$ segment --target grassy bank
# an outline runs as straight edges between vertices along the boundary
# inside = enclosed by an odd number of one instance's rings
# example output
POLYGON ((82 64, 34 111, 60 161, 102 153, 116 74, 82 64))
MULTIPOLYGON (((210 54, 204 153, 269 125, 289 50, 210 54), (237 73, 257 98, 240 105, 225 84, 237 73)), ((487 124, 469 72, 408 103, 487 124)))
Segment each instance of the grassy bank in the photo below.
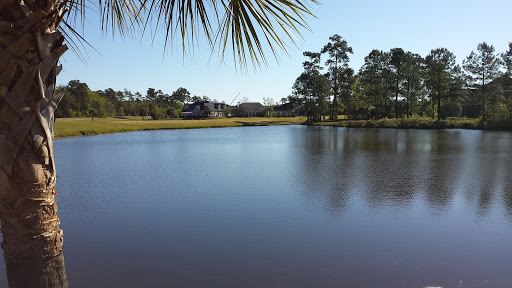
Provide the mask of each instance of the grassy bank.
MULTIPOLYGON (((149 130, 174 129, 211 128, 222 127, 253 126, 302 124, 306 120, 305 117, 275 118, 259 117, 243 118, 224 118, 193 120, 183 120, 179 119, 167 120, 144 120, 140 117, 122 117, 117 118, 95 118, 93 122, 90 118, 58 118, 55 124, 55 138, 103 134, 134 131, 149 130)), ((416 117, 408 119, 388 119, 388 118, 377 120, 349 120, 327 121, 320 122, 313 124, 316 126, 326 126, 356 128, 386 128, 409 129, 472 129, 495 130, 512 130, 512 123, 502 122, 495 124, 490 122, 484 123, 479 119, 461 118, 451 118, 439 121, 425 117, 416 117)))
POLYGON ((461 118, 451 118, 439 121, 435 119, 424 117, 414 117, 416 118, 390 119, 387 118, 378 120, 353 120, 331 121, 317 123, 314 125, 323 126, 343 127, 354 128, 387 128, 410 129, 484 129, 507 130, 507 126, 497 127, 483 124, 479 119, 461 118))
POLYGON ((221 127, 252 126, 273 125, 283 125, 300 124, 305 121, 305 117, 261 118, 256 117, 252 118, 224 118, 193 120, 183 120, 179 119, 167 120, 143 120, 139 117, 125 117, 121 118, 95 118, 92 122, 91 118, 58 118, 55 123, 55 138, 114 133, 121 132, 148 130, 173 129, 208 128, 221 127))

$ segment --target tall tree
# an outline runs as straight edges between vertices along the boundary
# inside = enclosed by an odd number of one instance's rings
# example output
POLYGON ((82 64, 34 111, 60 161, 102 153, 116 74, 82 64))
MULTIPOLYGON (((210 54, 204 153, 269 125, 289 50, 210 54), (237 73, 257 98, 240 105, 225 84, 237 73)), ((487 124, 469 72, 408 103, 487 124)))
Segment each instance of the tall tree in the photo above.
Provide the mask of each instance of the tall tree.
POLYGON ((76 98, 74 99, 78 100, 78 111, 82 112, 87 110, 87 103, 89 102, 89 98, 88 91, 89 93, 89 88, 86 83, 83 83, 78 80, 71 80, 68 84, 66 88, 70 93, 74 94, 76 98))
POLYGON ((174 101, 183 103, 188 102, 191 100, 190 92, 185 88, 180 87, 175 91, 173 92, 171 96, 174 101))
POLYGON ((243 103, 247 103, 249 101, 248 97, 245 96, 240 99, 239 104, 243 103))
MULTIPOLYGON (((354 69, 347 67, 342 69, 337 73, 339 92, 339 97, 338 102, 345 101, 344 105, 345 109, 344 110, 347 117, 350 117, 351 106, 352 86, 355 80, 354 73, 354 69)), ((337 111, 334 112, 337 114, 337 111)), ((338 107, 338 105, 335 106, 338 107)), ((336 103, 339 104, 341 103, 336 103)))
POLYGON ((74 19, 86 19, 85 15, 72 17, 90 10, 101 11, 101 28, 121 31, 121 35, 130 34, 137 24, 156 24, 154 31, 164 31, 166 43, 174 38, 174 32, 182 39, 182 46, 185 50, 191 35, 194 40, 199 29, 204 31, 208 42, 213 47, 217 42, 222 56, 229 46, 233 47, 235 58, 244 68, 249 57, 254 64, 266 63, 261 38, 265 39, 271 50, 286 48, 281 32, 288 38, 291 31, 299 32, 302 27, 306 27, 305 16, 311 14, 306 4, 315 0, 302 1, 296 0, 273 1, 235 0, 177 0, 149 0, 145 1, 123 0, 90 1, 50 0, 32 0, 28 1, 0 1, 0 8, 0 97, 0 215, 3 238, 2 247, 7 268, 8 282, 11 287, 67 287, 62 250, 63 239, 57 214, 55 183, 56 179, 53 145, 54 112, 65 92, 54 95, 56 78, 63 66, 57 66, 60 58, 68 48, 64 43, 64 35, 72 35, 74 19), (60 31, 62 27, 70 27, 65 34, 60 31), (214 22, 219 24, 217 31, 211 27, 214 22), (212 9, 205 9, 208 2, 212 9), (96 3, 96 9, 89 9, 96 3), (215 17, 219 21, 210 21, 215 17))
POLYGON ((509 110, 512 111, 512 42, 509 42, 509 49, 501 55, 502 59, 504 65, 506 70, 505 72, 503 84, 504 88, 505 98, 509 106, 509 110))
POLYGON ((164 93, 163 92, 163 91, 159 89, 159 90, 156 91, 156 100, 155 102, 159 105, 165 104, 170 97, 164 93))
POLYGON ((389 63, 393 70, 392 70, 394 78, 395 85, 394 89, 395 95, 395 117, 397 120, 399 116, 398 105, 398 98, 401 93, 401 83, 403 79, 404 61, 405 53, 402 48, 394 48, 390 50, 391 58, 389 63))
POLYGON ((147 101, 153 102, 154 101, 157 99, 157 92, 155 88, 148 88, 146 93, 146 97, 147 101))
POLYGON ((506 70, 506 74, 508 77, 512 77, 512 42, 509 42, 509 49, 505 52, 501 54, 502 60, 506 70))
POLYGON ((463 72, 461 67, 459 65, 455 65, 455 66, 451 72, 450 78, 450 82, 449 87, 444 106, 440 113, 442 117, 455 117, 461 115, 463 109, 461 104, 465 95, 467 94, 467 87, 466 78, 463 72))
POLYGON ((425 68, 426 72, 425 79, 426 88, 430 91, 432 110, 432 118, 435 119, 435 104, 437 99, 437 109, 438 121, 441 117, 441 100, 448 95, 450 86, 452 73, 456 66, 454 54, 445 48, 438 48, 431 50, 430 54, 425 59, 425 68))
POLYGON ((121 102, 125 100, 124 96, 125 98, 125 96, 123 92, 124 91, 117 91, 116 94, 116 102, 121 102))
POLYGON ((303 55, 309 58, 309 60, 303 63, 304 71, 296 80, 293 86, 293 93, 295 96, 295 103, 299 103, 305 106, 306 114, 308 123, 312 123, 321 120, 322 110, 326 98, 329 94, 330 90, 330 85, 328 80, 324 75, 320 74, 321 67, 320 64, 320 53, 304 52, 303 55))
POLYGON ((118 100, 117 96, 116 91, 111 88, 108 88, 103 91, 98 91, 99 94, 107 99, 113 103, 116 103, 118 100))
POLYGON ((385 83, 388 76, 388 64, 390 57, 390 53, 374 49, 364 59, 364 63, 359 72, 359 74, 362 93, 366 94, 372 100, 368 108, 370 114, 375 120, 385 116, 386 91, 387 87, 385 83))
POLYGON ((486 116, 486 99, 485 88, 488 83, 499 76, 499 70, 501 62, 495 53, 495 49, 493 45, 489 45, 484 42, 477 45, 477 54, 473 50, 470 54, 463 62, 463 67, 469 74, 469 79, 473 84, 481 89, 482 95, 482 118, 485 122, 486 116))
MULTIPOLYGON (((392 109, 391 104, 393 97, 395 94, 396 83, 395 79, 394 74, 391 67, 388 62, 385 64, 382 76, 383 85, 384 107, 384 113, 385 117, 392 117, 392 109)), ((388 53, 388 57, 390 57, 390 54, 388 53)))
POLYGON ((143 97, 141 93, 140 92, 136 92, 135 94, 136 110, 136 114, 137 116, 141 116, 141 110, 140 112, 141 105, 142 100, 143 102, 143 97))
POLYGON ((328 75, 331 80, 332 84, 333 94, 333 101, 331 113, 331 119, 337 119, 337 107, 338 97, 340 92, 339 81, 340 70, 348 69, 348 63, 350 59, 349 54, 353 54, 353 50, 352 47, 349 47, 346 40, 345 41, 341 35, 335 34, 329 38, 329 43, 325 45, 321 51, 322 54, 327 53, 329 57, 325 64, 329 67, 329 73, 328 75))
POLYGON ((406 101, 406 117, 409 118, 411 114, 411 105, 415 103, 422 89, 422 64, 423 60, 421 56, 417 54, 413 54, 412 52, 408 52, 404 54, 403 61, 403 77, 404 81, 403 86, 403 91, 404 97, 406 101))
POLYGON ((193 97, 192 95, 191 102, 200 102, 202 100, 200 96, 194 95, 193 97))
POLYGON ((263 97, 263 105, 266 106, 273 106, 275 103, 273 99, 274 98, 268 97, 263 97))
POLYGON ((371 115, 371 108, 372 98, 370 94, 365 92, 367 84, 362 82, 361 74, 357 74, 354 78, 354 84, 352 85, 353 95, 354 118, 357 119, 357 115, 362 115, 364 119, 369 120, 371 115))

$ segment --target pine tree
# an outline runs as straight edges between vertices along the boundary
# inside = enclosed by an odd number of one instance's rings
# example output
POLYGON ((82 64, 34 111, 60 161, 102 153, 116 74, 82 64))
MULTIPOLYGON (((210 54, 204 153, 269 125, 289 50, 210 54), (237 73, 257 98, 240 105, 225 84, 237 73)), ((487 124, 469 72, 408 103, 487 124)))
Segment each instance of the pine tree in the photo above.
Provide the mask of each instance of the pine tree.
POLYGON ((463 65, 464 68, 468 73, 469 78, 473 85, 480 88, 482 92, 482 117, 485 122, 486 116, 486 98, 485 89, 487 84, 499 76, 499 69, 501 65, 501 61, 495 53, 495 49, 493 45, 489 45, 484 42, 477 45, 478 54, 472 51, 468 57, 464 60, 463 65))

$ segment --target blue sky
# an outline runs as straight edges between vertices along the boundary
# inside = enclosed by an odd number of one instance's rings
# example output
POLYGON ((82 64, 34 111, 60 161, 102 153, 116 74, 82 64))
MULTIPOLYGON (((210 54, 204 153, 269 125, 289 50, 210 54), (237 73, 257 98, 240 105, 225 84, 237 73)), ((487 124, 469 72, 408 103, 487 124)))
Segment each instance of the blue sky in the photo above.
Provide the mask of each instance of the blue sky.
POLYGON ((364 62, 364 58, 373 48, 387 50, 397 47, 425 56, 432 48, 445 47, 455 54, 459 64, 482 41, 495 46, 497 52, 504 52, 512 40, 512 2, 503 0, 472 1, 449 0, 413 1, 396 0, 384 1, 325 1, 319 6, 313 6, 312 10, 317 17, 307 19, 312 31, 303 31, 297 48, 290 43, 287 55, 281 51, 278 64, 267 49, 269 66, 256 71, 250 68, 247 72, 236 71, 232 58, 227 57, 222 65, 217 52, 212 53, 201 39, 192 54, 184 57, 178 45, 172 45, 164 54, 162 37, 157 35, 152 43, 149 33, 142 39, 122 39, 118 36, 102 35, 98 18, 94 13, 89 13, 83 34, 100 54, 91 49, 87 50, 88 56, 87 63, 81 62, 71 51, 67 52, 61 61, 64 68, 57 81, 61 86, 74 79, 87 83, 92 90, 111 88, 117 91, 125 89, 143 94, 151 87, 170 94, 179 87, 187 88, 193 95, 205 95, 213 99, 224 100, 229 104, 238 93, 252 101, 262 101, 262 97, 270 97, 277 101, 290 94, 293 82, 302 71, 303 51, 319 51, 333 34, 340 34, 354 50, 349 65, 357 71, 364 62))

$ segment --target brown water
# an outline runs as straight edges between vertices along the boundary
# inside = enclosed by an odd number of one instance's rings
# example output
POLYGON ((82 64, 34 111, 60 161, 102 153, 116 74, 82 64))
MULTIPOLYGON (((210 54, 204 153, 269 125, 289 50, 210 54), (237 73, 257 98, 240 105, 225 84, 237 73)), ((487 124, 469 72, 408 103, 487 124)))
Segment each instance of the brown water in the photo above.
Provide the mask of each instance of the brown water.
MULTIPOLYGON (((299 126, 281 126, 139 132, 56 140, 55 145, 58 174, 59 212, 64 230, 66 267, 71 287, 438 287, 512 287, 512 133, 457 130, 419 130, 310 128, 299 126)), ((7 287, 3 260, 0 269, 0 287, 7 287)))

